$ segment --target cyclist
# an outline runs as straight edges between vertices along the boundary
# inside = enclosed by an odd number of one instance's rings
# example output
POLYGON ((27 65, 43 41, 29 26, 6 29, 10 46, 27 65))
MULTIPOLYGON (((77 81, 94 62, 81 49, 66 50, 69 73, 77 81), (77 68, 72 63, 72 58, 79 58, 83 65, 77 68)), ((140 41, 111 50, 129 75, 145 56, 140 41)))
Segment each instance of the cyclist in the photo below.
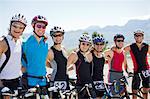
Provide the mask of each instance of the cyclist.
POLYGON ((101 99, 101 98, 104 94, 104 85, 103 72, 105 61, 105 60, 104 56, 103 51, 105 47, 106 42, 103 36, 104 35, 101 35, 96 32, 95 31, 92 35, 93 47, 94 49, 91 51, 93 56, 93 66, 94 64, 93 69, 93 76, 92 76, 94 83, 96 91, 97 99, 101 99))
POLYGON ((0 79, 5 87, 9 87, 12 90, 16 90, 19 84, 19 78, 21 75, 21 47, 22 43, 21 36, 22 35, 24 30, 27 25, 27 21, 23 14, 15 14, 10 21, 9 33, 8 34, 6 37, 2 37, 0 41, 0 79))
MULTIPOLYGON (((73 66, 70 64, 75 64, 76 68, 76 72, 77 80, 76 85, 78 92, 80 92, 78 95, 79 99, 87 98, 87 93, 85 94, 83 93, 87 91, 85 90, 81 92, 79 91, 84 87, 85 84, 91 84, 93 83, 92 78, 92 73, 93 75, 92 70, 93 72, 92 64, 93 56, 92 58, 92 53, 90 51, 91 43, 91 39, 89 35, 87 34, 89 33, 84 33, 80 36, 79 40, 80 44, 79 42, 79 50, 75 51, 72 53, 71 54, 68 58, 67 67, 70 68, 72 68, 69 66, 73 66)), ((96 95, 94 89, 93 91, 93 87, 90 91, 92 96, 92 98, 96 98, 96 95)))
MULTIPOLYGON (((143 79, 142 84, 144 88, 143 89, 143 95, 144 99, 148 99, 148 91, 150 88, 150 76, 147 75, 150 75, 150 65, 148 63, 148 59, 147 61, 148 57, 147 54, 150 54, 150 46, 147 44, 143 42, 144 38, 144 31, 143 31, 140 29, 139 29, 135 31, 134 34, 135 43, 130 44, 132 45, 127 46, 124 48, 125 52, 130 52, 131 57, 133 62, 134 70, 133 68, 134 72, 134 75, 132 83, 132 89, 133 93, 137 93, 137 89, 139 89, 140 83, 141 81, 138 74, 139 73, 144 72, 142 73, 146 74, 144 78, 144 75, 141 75, 142 79, 143 79)), ((136 99, 136 96, 133 96, 134 99, 136 99)))
POLYGON ((45 36, 44 36, 46 28, 48 24, 48 23, 47 19, 43 16, 39 15, 36 15, 32 20, 31 24, 33 28, 33 35, 32 35, 23 43, 22 48, 22 63, 23 67, 22 70, 24 73, 25 74, 26 72, 26 76, 28 81, 28 85, 29 89, 31 87, 40 86, 41 90, 46 90, 45 85, 46 87, 46 60, 48 53, 48 44, 45 40, 45 36))
MULTIPOLYGON (((58 87, 62 90, 70 89, 69 88, 68 76, 66 72, 67 68, 66 66, 67 64, 67 54, 66 49, 62 46, 62 42, 64 38, 65 31, 61 27, 55 26, 53 26, 55 27, 50 30, 50 36, 51 36, 54 43, 54 45, 50 48, 48 54, 50 55, 47 58, 47 65, 51 67, 53 70, 52 74, 51 81, 54 81, 54 86, 60 86, 58 87)), ((58 94, 57 92, 53 92, 53 96, 51 97, 55 98, 58 98, 58 94)))
POLYGON ((123 75, 123 70, 126 70, 127 66, 127 62, 125 57, 123 49, 124 43, 124 41, 125 37, 121 34, 117 34, 114 36, 114 40, 115 46, 105 52, 105 56, 108 61, 109 67, 110 65, 109 70, 109 74, 108 78, 109 82, 114 82, 112 81, 117 80, 118 82, 119 78, 121 78, 123 75))

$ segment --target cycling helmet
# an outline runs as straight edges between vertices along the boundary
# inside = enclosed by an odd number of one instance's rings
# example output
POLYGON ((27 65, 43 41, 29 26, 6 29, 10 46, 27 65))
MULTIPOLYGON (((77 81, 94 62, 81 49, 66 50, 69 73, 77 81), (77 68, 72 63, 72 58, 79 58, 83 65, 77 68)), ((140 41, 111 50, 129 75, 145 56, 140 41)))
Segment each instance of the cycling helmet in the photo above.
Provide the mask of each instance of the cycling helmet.
POLYGON ((125 37, 121 34, 117 34, 114 36, 114 40, 115 42, 117 38, 123 38, 124 41, 125 37))
POLYGON ((144 31, 140 29, 139 29, 135 31, 134 34, 139 33, 143 34, 144 36, 144 31))
POLYGON ((23 16, 25 15, 23 15, 19 13, 20 14, 15 14, 10 21, 11 23, 14 22, 20 22, 24 24, 26 26, 27 25, 27 21, 25 17, 23 16))
POLYGON ((60 28, 62 27, 54 26, 55 27, 50 30, 50 34, 52 37, 55 33, 60 32, 63 34, 65 33, 64 29, 60 28))
POLYGON ((104 39, 103 35, 101 35, 96 32, 95 31, 92 35, 92 40, 94 44, 98 42, 100 42, 105 43, 105 39, 104 39))
POLYGON ((32 24, 34 24, 38 22, 42 22, 47 26, 48 25, 48 21, 44 16, 38 15, 36 16, 32 19, 31 25, 32 24))
POLYGON ((86 42, 91 43, 91 39, 88 33, 86 33, 86 32, 82 34, 79 39, 80 42, 86 42))

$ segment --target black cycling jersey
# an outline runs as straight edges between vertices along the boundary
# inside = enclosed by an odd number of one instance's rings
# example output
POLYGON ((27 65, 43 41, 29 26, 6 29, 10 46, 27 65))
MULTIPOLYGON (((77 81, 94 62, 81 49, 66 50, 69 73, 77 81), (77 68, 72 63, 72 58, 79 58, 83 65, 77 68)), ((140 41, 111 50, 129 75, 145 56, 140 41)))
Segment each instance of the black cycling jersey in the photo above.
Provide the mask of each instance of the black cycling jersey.
POLYGON ((136 71, 140 72, 140 71, 145 69, 149 66, 148 63, 147 57, 148 49, 148 44, 144 43, 142 44, 143 48, 142 46, 141 51, 136 44, 137 43, 134 43, 130 45, 131 50, 130 53, 133 61, 134 67, 134 69, 135 73, 136 71))
POLYGON ((75 62, 76 68, 77 80, 77 84, 82 84, 80 85, 87 83, 92 83, 92 78, 91 74, 92 70, 92 63, 87 62, 85 58, 81 53, 80 50, 78 53, 77 51, 78 59, 76 63, 75 62))
POLYGON ((103 70, 105 61, 104 57, 99 58, 98 59, 92 51, 93 61, 93 66, 94 64, 93 69, 93 76, 92 77, 94 81, 104 80, 103 79, 103 70))
POLYGON ((54 81, 66 81, 67 77, 66 71, 67 67, 66 68, 67 62, 67 60, 65 56, 64 56, 62 51, 60 51, 56 50, 52 45, 51 49, 53 50, 54 56, 54 60, 56 61, 57 65, 57 70, 54 81))

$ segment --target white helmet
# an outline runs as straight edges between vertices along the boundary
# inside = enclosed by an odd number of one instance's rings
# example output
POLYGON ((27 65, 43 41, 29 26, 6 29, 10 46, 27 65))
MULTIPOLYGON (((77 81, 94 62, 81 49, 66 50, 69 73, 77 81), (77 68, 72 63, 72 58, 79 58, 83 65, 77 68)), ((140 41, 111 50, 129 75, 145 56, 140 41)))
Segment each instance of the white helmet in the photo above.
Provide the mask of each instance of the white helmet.
POLYGON ((139 29, 135 31, 134 34, 139 33, 143 34, 144 36, 144 31, 140 29, 139 29))
POLYGON ((84 33, 80 36, 79 41, 82 42, 86 42, 91 43, 92 40, 91 39, 88 33, 84 33))
POLYGON ((14 22, 20 22, 24 24, 26 26, 27 25, 27 21, 25 17, 23 16, 25 15, 23 15, 19 13, 20 14, 15 14, 10 21, 11 23, 14 22))
POLYGON ((64 29, 60 28, 62 27, 54 26, 55 27, 50 30, 50 34, 52 37, 55 33, 60 32, 63 34, 65 33, 64 29))

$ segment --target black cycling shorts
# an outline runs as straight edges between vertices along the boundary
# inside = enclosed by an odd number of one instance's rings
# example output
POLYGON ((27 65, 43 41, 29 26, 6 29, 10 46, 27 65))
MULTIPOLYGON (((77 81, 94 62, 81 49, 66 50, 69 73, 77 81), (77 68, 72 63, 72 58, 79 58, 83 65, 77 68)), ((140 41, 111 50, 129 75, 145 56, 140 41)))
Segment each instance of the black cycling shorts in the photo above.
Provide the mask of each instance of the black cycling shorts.
MULTIPOLYGON (((78 94, 78 99, 88 99, 89 97, 87 91, 84 89, 82 92, 81 90, 84 86, 77 85, 76 87, 78 94)), ((89 90, 92 98, 96 98, 96 95, 95 88, 93 88, 89 89, 89 90)))
POLYGON ((4 86, 10 88, 12 90, 17 90, 17 88, 19 84, 19 78, 17 78, 15 79, 8 80, 4 79, 2 81, 4 86))
POLYGON ((97 98, 98 97, 102 97, 103 96, 105 91, 101 91, 95 90, 97 98))
MULTIPOLYGON (((134 75, 132 83, 132 88, 135 90, 139 89, 141 81, 141 80, 138 73, 134 74, 134 75)), ((142 87, 146 88, 150 88, 150 77, 145 78, 145 77, 141 75, 142 79, 142 87)))

